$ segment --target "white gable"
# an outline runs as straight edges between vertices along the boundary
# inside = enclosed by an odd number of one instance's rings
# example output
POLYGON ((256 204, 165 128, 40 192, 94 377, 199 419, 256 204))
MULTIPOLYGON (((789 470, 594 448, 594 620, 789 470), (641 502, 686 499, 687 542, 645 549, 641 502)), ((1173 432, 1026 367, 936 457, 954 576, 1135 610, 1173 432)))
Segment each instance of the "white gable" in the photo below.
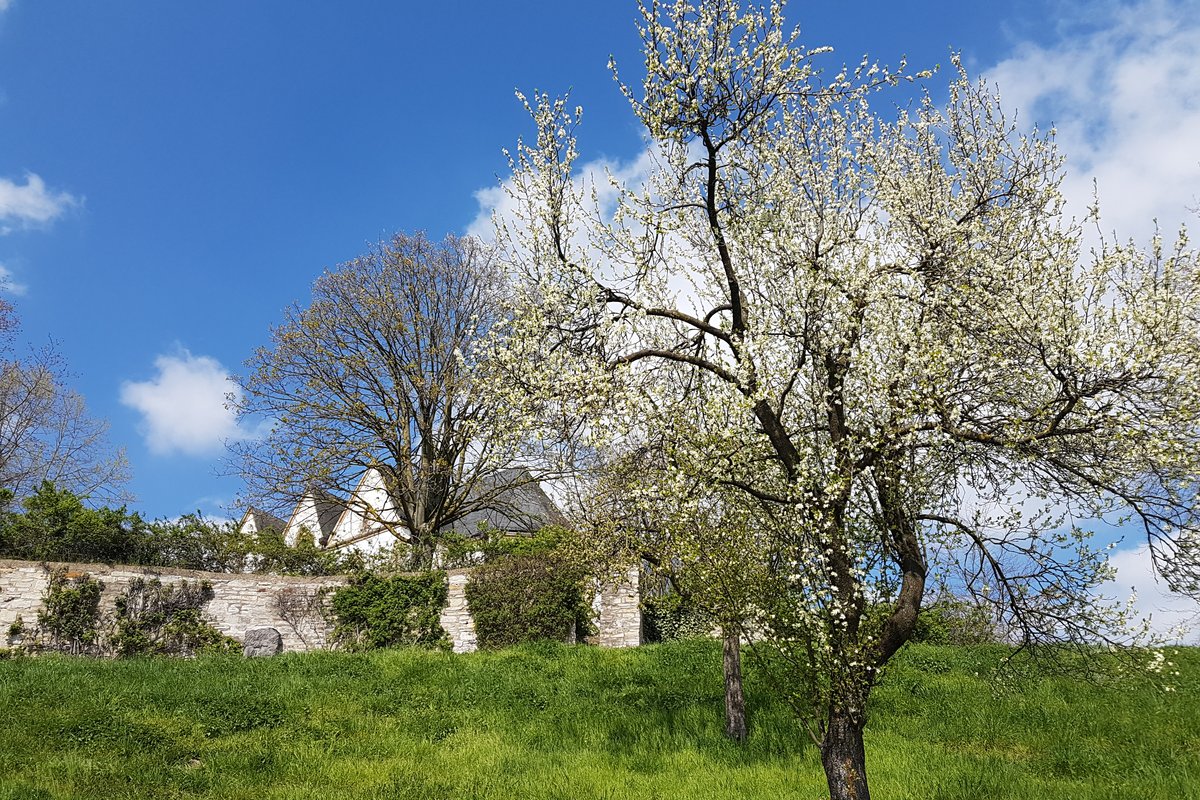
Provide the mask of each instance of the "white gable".
POLYGON ((372 553, 393 545, 398 538, 407 540, 407 532, 400 521, 400 516, 385 489, 382 475, 376 469, 368 469, 363 475, 340 517, 326 546, 332 549, 351 548, 367 553, 372 553))
POLYGON ((301 531, 306 530, 315 543, 321 539, 320 517, 320 507, 316 496, 310 492, 303 497, 297 505, 290 519, 284 532, 285 543, 289 546, 295 546, 301 531))

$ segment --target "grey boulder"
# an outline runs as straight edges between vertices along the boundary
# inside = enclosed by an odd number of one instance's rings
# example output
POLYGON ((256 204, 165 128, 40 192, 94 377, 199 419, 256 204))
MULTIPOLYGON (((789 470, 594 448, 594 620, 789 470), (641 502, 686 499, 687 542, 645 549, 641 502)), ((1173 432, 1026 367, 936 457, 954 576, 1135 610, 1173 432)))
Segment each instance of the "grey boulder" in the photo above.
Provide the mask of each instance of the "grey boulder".
POLYGON ((272 627, 261 627, 248 630, 245 635, 243 653, 247 657, 261 657, 278 655, 282 650, 283 644, 280 632, 272 627))

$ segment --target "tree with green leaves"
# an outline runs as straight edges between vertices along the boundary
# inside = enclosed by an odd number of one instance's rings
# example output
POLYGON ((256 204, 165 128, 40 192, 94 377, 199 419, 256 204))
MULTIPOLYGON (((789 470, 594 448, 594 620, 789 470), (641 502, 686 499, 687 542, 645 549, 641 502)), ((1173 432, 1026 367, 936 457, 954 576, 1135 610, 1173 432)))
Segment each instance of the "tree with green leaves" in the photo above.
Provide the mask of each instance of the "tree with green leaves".
POLYGON ((4 557, 35 561, 129 563, 140 563, 148 537, 148 527, 138 514, 129 514, 125 507, 115 508, 105 507, 93 508, 86 505, 82 498, 69 490, 58 488, 47 481, 19 502, 20 510, 12 508, 14 500, 12 493, 7 491, 0 495, 0 552, 4 557))
POLYGON ((869 61, 828 74, 817 67, 825 49, 805 49, 785 25, 782 3, 746 10, 733 0, 642 4, 646 74, 640 88, 621 84, 649 142, 649 174, 641 185, 614 185, 615 211, 583 188, 574 169, 582 110, 542 94, 527 100, 537 135, 512 152, 511 216, 500 220, 498 239, 511 270, 525 278, 525 309, 510 326, 508 367, 547 397, 574 389, 592 446, 625 452, 642 441, 670 441, 669 475, 653 491, 701 511, 711 499, 688 488, 699 483, 755 521, 772 559, 754 627, 791 669, 782 683, 819 749, 832 798, 869 798, 863 733, 872 689, 893 656, 913 636, 926 592, 941 583, 990 606, 1015 646, 1095 651, 1132 642, 1124 612, 1097 599, 1096 588, 1109 574, 1105 555, 1073 521, 1131 517, 1148 538, 1160 570, 1179 582, 1194 580, 1199 565, 1183 556, 1199 525, 1193 502, 1200 469, 1200 276, 1185 237, 1144 247, 1108 241, 1085 253, 1080 223, 1063 214, 1062 163, 1051 134, 1017 129, 987 85, 972 80, 955 58, 944 103, 927 93, 897 112, 887 93, 905 77, 869 61))

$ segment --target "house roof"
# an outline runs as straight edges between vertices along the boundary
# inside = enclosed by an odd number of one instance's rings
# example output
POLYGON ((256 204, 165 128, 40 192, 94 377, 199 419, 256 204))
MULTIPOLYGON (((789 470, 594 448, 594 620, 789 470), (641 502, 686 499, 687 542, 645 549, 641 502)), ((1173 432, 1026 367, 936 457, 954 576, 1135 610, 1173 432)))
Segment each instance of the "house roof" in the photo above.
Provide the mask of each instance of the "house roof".
MULTIPOLYGON (((514 534, 530 534, 547 524, 563 522, 565 517, 526 468, 514 466, 482 477, 471 493, 473 501, 487 500, 488 507, 470 513, 443 528, 467 536, 477 535, 482 527, 514 534)), ((349 540, 332 542, 333 534, 340 529, 343 516, 357 513, 353 500, 342 500, 324 489, 312 487, 299 503, 286 527, 290 529, 307 502, 311 502, 316 514, 318 545, 342 547, 377 535, 383 528, 378 526, 365 527, 349 540)), ((354 494, 359 493, 368 483, 369 470, 360 479, 354 494)))
POLYGON ((247 522, 252 520, 254 524, 254 530, 257 532, 267 530, 271 530, 281 533, 286 529, 287 523, 283 520, 269 513, 253 507, 249 507, 238 526, 239 531, 244 529, 247 522))
POLYGON ((329 492, 316 486, 310 489, 297 505, 287 525, 288 529, 296 522, 296 518, 304 504, 305 500, 311 499, 314 508, 316 512, 316 522, 318 530, 313 532, 317 535, 317 544, 323 547, 332 534, 344 507, 345 503, 329 492))
POLYGON ((531 533, 545 525, 564 521, 564 516, 527 469, 522 466, 500 470, 494 474, 481 478, 480 484, 472 494, 476 497, 496 492, 492 507, 470 513, 451 524, 449 530, 465 535, 477 534, 481 526, 493 528, 508 533, 531 533))

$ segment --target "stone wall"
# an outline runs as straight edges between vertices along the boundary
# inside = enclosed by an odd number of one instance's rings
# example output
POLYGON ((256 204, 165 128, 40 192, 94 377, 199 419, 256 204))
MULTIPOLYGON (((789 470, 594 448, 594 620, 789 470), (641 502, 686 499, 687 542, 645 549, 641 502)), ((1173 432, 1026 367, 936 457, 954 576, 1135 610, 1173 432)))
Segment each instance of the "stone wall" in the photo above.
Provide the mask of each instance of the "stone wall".
POLYGON ((265 575, 213 573, 189 570, 100 564, 63 564, 0 560, 0 635, 5 634, 19 613, 27 627, 35 624, 51 568, 65 568, 69 574, 88 574, 105 584, 100 606, 103 613, 113 614, 115 601, 135 578, 158 579, 167 585, 181 581, 211 583, 214 595, 203 611, 204 617, 223 633, 241 641, 250 628, 269 626, 279 630, 285 651, 305 651, 324 647, 329 627, 315 604, 322 589, 344 584, 343 577, 300 577, 265 575))
MULTIPOLYGON (((345 577, 299 577, 266 575, 214 573, 176 569, 97 564, 52 564, 0 559, 0 642, 19 614, 27 627, 35 625, 52 568, 65 568, 68 573, 87 573, 105 584, 100 608, 107 613, 113 613, 115 600, 135 578, 158 579, 166 585, 180 581, 210 582, 214 595, 202 613, 220 632, 242 641, 248 629, 270 626, 280 631, 286 653, 326 648, 329 626, 319 609, 321 591, 345 584, 345 577)), ((638 601, 637 568, 630 569, 619 581, 599 585, 593 606, 597 615, 597 645, 609 647, 635 646, 641 642, 641 621, 638 601)), ((464 593, 470 569, 448 570, 448 598, 439 620, 450 637, 455 653, 476 650, 476 636, 464 593)))
POLYGON ((638 566, 632 566, 624 573, 604 582, 596 582, 596 593, 592 604, 595 614, 597 633, 593 640, 601 647, 633 647, 641 644, 642 626, 640 603, 639 576, 640 572, 638 566))
POLYGON ((441 614, 440 623, 451 639, 453 651, 458 653, 475 651, 477 644, 476 634, 466 599, 465 588, 470 576, 470 569, 448 570, 448 587, 447 604, 441 614))

